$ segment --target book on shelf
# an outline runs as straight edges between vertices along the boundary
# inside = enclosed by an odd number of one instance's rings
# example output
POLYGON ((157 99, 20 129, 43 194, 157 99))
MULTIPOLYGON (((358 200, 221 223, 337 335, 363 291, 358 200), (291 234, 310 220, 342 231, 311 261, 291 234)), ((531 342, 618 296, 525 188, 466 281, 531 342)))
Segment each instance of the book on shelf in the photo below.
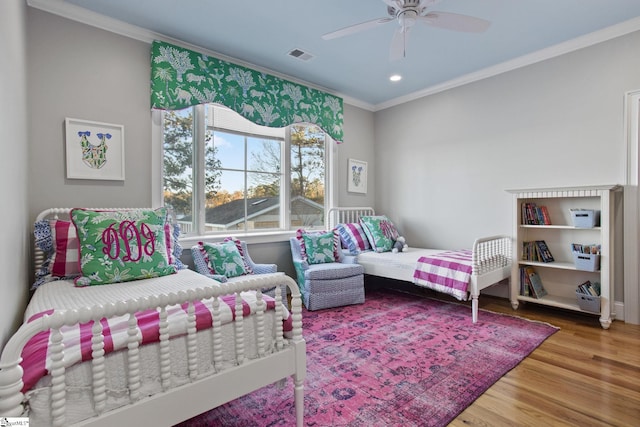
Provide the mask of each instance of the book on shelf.
POLYGON ((524 267, 525 275, 529 282, 530 286, 530 295, 538 299, 548 294, 544 287, 541 279, 538 273, 530 266, 524 267))
POLYGON ((542 262, 546 263, 555 261, 555 260, 544 240, 539 240, 535 241, 524 241, 523 244, 522 259, 529 261, 542 262))
POLYGON ((540 256, 543 262, 547 263, 548 262, 553 262, 554 258, 551 253, 544 240, 539 240, 535 241, 537 247, 539 251, 540 256))
POLYGON ((596 296, 600 296, 600 286, 599 282, 592 282, 588 280, 587 281, 578 286, 578 292, 587 295, 596 296))
POLYGON ((542 212, 543 218, 543 224, 546 225, 552 225, 552 224, 548 210, 546 206, 541 206, 540 208, 542 212))
POLYGON ((529 279, 526 274, 525 269, 526 268, 522 267, 520 269, 520 295, 529 297, 530 293, 530 283, 529 279))
POLYGON ((526 202, 522 204, 522 224, 529 225, 551 225, 551 221, 550 216, 548 210, 546 206, 538 206, 534 203, 530 202, 526 202))

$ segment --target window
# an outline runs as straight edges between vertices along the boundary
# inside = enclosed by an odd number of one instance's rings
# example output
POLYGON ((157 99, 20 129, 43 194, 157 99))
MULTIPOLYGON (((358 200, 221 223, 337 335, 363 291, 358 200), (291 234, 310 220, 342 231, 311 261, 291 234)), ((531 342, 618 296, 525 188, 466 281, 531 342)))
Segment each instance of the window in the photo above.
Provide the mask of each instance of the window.
POLYGON ((301 228, 322 228, 324 224, 324 213, 330 199, 330 157, 332 142, 316 125, 298 124, 283 128, 272 128, 256 125, 226 107, 208 104, 182 110, 164 112, 163 125, 163 200, 165 205, 171 207, 186 234, 198 235, 210 233, 249 233, 283 231, 301 228))

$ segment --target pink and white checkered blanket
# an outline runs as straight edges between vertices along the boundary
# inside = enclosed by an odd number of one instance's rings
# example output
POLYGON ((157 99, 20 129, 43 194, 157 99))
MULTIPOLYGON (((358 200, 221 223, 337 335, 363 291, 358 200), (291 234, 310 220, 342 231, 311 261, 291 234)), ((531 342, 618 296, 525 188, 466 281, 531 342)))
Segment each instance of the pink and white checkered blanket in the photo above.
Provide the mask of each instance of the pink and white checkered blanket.
MULTIPOLYGON (((38 380, 49 372, 51 361, 48 356, 51 331, 44 331, 34 336, 23 348, 21 365, 24 371, 23 380, 23 393, 35 385, 38 380)), ((92 359, 92 327, 95 322, 91 322, 61 328, 65 353, 64 366, 68 367, 78 362, 92 359)), ((103 329, 105 354, 126 348, 128 341, 128 326, 129 314, 108 319, 102 319, 101 324, 103 329)), ((160 341, 159 329, 160 312, 154 309, 136 313, 138 341, 141 345, 160 341)), ((169 338, 187 334, 187 314, 188 304, 167 306, 167 317, 169 324, 169 338)), ((197 330, 212 328, 213 318, 213 298, 194 303, 197 330)), ((222 325, 232 322, 235 318, 235 295, 221 296, 219 307, 222 325)), ((242 292, 243 318, 257 312, 255 292, 242 292)), ((284 306, 283 329, 286 336, 292 329, 292 317, 284 306)), ((263 299, 266 304, 266 310, 273 310, 275 306, 275 299, 263 294, 263 299)), ((53 309, 33 314, 28 321, 54 313, 53 309)))
POLYGON ((472 252, 469 250, 460 250, 458 251, 448 251, 429 256, 423 256, 418 259, 414 275, 414 283, 421 286, 454 296, 457 300, 465 301, 467 298, 467 291, 471 276, 472 270, 472 252))

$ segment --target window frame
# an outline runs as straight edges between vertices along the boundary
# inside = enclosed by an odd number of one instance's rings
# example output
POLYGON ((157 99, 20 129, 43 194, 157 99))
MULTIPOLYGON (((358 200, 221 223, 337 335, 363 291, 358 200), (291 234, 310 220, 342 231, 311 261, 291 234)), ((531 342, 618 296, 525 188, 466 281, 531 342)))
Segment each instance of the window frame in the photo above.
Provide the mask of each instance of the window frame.
MULTIPOLYGON (((152 182, 152 207, 164 206, 163 190, 163 173, 164 141, 163 110, 151 110, 151 130, 152 148, 151 152, 152 162, 151 168, 152 182)), ((329 137, 325 135, 325 214, 330 207, 335 206, 337 175, 337 171, 335 166, 337 157, 337 144, 329 137)), ((280 229, 268 231, 234 230, 233 235, 250 243, 260 243, 283 242, 295 235, 296 230, 286 230, 280 229)), ((291 199, 290 190, 290 164, 289 127, 287 127, 285 141, 283 149, 285 172, 281 191, 285 194, 285 206, 290 206, 291 199)), ((218 241, 222 238, 228 236, 223 233, 196 234, 192 235, 181 236, 180 241, 186 245, 191 245, 201 241, 218 241)), ((196 114, 201 116, 197 122, 202 124, 201 129, 194 129, 194 138, 196 138, 196 144, 205 144, 205 105, 194 106, 194 123, 196 114)), ((197 209, 197 224, 205 224, 204 197, 196 197, 197 209)), ((203 147, 196 146, 196 152, 194 152, 194 162, 200 170, 204 170, 204 157, 198 153, 204 153, 203 147)), ((194 194, 204 187, 204 174, 196 174, 196 182, 194 182, 194 194)), ((281 219, 284 224, 290 224, 289 208, 281 210, 281 219)))

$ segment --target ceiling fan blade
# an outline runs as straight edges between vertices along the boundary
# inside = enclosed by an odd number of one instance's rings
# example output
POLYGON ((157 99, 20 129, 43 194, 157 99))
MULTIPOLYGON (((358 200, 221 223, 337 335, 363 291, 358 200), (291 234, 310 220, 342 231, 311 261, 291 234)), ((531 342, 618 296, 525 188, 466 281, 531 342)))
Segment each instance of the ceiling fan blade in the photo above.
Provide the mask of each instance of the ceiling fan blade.
POLYGON ((395 32, 391 42, 390 51, 390 61, 396 61, 406 57, 406 48, 408 40, 408 33, 409 29, 407 27, 404 31, 402 28, 398 28, 395 32))
POLYGON ((387 23, 394 20, 396 18, 389 17, 385 17, 372 20, 353 25, 322 35, 322 39, 327 40, 345 36, 351 34, 371 28, 375 27, 379 25, 387 23))
POLYGON ((402 3, 397 0, 382 0, 384 3, 393 8, 397 9, 402 7, 402 3))
POLYGON ((431 12, 417 18, 417 19, 426 24, 441 28, 463 32, 484 32, 490 26, 490 22, 480 18, 447 12, 431 12))

